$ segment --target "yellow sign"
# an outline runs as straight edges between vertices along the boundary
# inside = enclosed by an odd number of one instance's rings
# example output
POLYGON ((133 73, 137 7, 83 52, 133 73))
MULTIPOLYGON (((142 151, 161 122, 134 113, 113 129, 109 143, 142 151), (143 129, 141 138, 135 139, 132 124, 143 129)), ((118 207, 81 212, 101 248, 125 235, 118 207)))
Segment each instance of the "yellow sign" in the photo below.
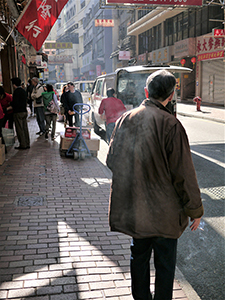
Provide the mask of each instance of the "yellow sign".
POLYGON ((72 42, 46 42, 45 45, 45 49, 73 49, 73 45, 72 42))

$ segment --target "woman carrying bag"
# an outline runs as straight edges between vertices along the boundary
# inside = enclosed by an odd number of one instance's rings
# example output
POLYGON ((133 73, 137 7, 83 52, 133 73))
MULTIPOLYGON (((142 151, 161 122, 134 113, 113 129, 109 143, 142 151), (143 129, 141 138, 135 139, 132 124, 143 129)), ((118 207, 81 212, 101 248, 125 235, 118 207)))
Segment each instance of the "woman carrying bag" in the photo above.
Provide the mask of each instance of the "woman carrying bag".
POLYGON ((57 117, 57 113, 58 113, 60 108, 59 107, 58 103, 57 98, 53 90, 53 86, 49 84, 46 85, 47 91, 43 93, 42 94, 44 104, 45 116, 46 123, 45 132, 45 139, 48 139, 49 128, 50 128, 52 122, 51 139, 54 140, 55 138, 56 123, 57 117))

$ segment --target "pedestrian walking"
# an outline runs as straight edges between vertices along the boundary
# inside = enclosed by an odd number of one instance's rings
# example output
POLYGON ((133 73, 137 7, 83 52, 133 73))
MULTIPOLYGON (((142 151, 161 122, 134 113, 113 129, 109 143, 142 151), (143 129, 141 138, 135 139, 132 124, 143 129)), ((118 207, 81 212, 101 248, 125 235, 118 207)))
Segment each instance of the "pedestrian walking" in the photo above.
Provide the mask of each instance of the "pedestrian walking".
POLYGON ((111 136, 114 129, 116 120, 126 111, 126 108, 121 100, 115 97, 115 91, 112 87, 107 90, 107 96, 108 98, 102 100, 99 109, 99 113, 102 117, 104 113, 105 114, 106 124, 106 134, 108 142, 110 141, 111 136))
POLYGON ((43 101, 42 94, 44 91, 44 90, 37 77, 33 77, 31 81, 33 86, 33 89, 31 95, 32 100, 33 98, 34 104, 33 102, 34 107, 34 111, 36 115, 37 121, 39 127, 39 131, 35 134, 39 135, 43 135, 45 132, 45 120, 44 105, 43 101))
POLYGON ((60 97, 60 104, 61 102, 60 109, 60 113, 63 117, 64 121, 64 126, 65 128, 67 123, 67 119, 66 115, 64 102, 66 101, 65 98, 66 95, 64 94, 69 91, 69 89, 67 85, 64 85, 62 89, 62 93, 60 97))
POLYGON ((26 92, 21 86, 21 79, 16 77, 11 79, 13 86, 14 90, 13 95, 13 100, 11 103, 13 109, 13 113, 15 125, 17 136, 17 138, 19 142, 19 146, 15 147, 15 149, 20 149, 22 150, 30 148, 30 140, 27 122, 27 99, 26 92))
POLYGON ((33 90, 33 86, 30 78, 28 81, 26 92, 27 92, 27 99, 29 100, 27 100, 30 110, 30 117, 34 116, 33 115, 33 98, 32 100, 31 95, 33 90))
POLYGON ((2 127, 4 128, 8 120, 8 127, 9 129, 13 129, 13 110, 11 106, 12 99, 12 95, 6 93, 3 86, 0 86, 0 103, 2 107, 4 114, 4 118, 2 121, 2 127))
POLYGON ((165 107, 172 99, 176 82, 175 77, 167 71, 161 70, 150 75, 147 80, 145 90, 146 98, 139 107, 127 112, 117 121, 110 144, 107 160, 107 165, 112 171, 113 175, 110 198, 110 205, 109 214, 111 231, 118 231, 129 235, 133 238, 131 245, 131 263, 132 295, 135 300, 145 300, 153 299, 150 289, 150 258, 153 249, 154 252, 154 263, 156 272, 154 300, 172 300, 173 285, 176 261, 177 240, 188 225, 188 220, 190 216, 191 223, 190 227, 193 232, 198 228, 203 212, 203 207, 200 193, 193 164, 187 135, 182 125, 165 107))
MULTIPOLYGON (((67 87, 68 85, 69 91, 65 93, 64 104, 65 111, 67 120, 68 120, 70 128, 71 127, 73 126, 73 116, 75 116, 75 126, 78 127, 80 126, 79 121, 79 114, 74 112, 73 108, 74 104, 79 103, 83 103, 83 101, 81 93, 77 90, 75 90, 75 87, 73 82, 68 82, 67 87)), ((76 107, 76 110, 79 111, 79 107, 76 107)))
POLYGON ((57 117, 57 113, 50 112, 48 108, 49 103, 53 100, 59 112, 59 107, 58 103, 57 98, 54 91, 53 90, 53 86, 49 84, 47 84, 46 87, 47 91, 43 93, 42 94, 44 104, 45 114, 46 125, 45 130, 45 139, 48 139, 49 129, 52 123, 51 135, 51 139, 54 140, 55 138, 56 123, 57 117))

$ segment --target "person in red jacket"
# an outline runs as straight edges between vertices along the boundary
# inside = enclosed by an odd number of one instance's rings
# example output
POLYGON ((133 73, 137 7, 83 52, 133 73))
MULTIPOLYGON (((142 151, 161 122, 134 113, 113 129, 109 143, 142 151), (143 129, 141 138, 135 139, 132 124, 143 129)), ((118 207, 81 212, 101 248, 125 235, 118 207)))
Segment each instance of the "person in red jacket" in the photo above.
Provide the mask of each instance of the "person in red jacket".
POLYGON ((108 98, 102 100, 102 101, 99 108, 99 114, 102 115, 105 113, 106 123, 106 132, 108 143, 110 140, 111 136, 114 129, 116 120, 125 112, 126 112, 126 108, 121 100, 115 97, 115 91, 113 88, 109 88, 108 90, 107 88, 107 94, 108 98))
POLYGON ((4 114, 4 119, 2 125, 3 129, 5 127, 7 120, 8 122, 8 128, 13 129, 13 110, 8 108, 12 107, 11 106, 12 99, 12 95, 6 93, 3 87, 4 86, 0 86, 0 103, 2 107, 4 114))

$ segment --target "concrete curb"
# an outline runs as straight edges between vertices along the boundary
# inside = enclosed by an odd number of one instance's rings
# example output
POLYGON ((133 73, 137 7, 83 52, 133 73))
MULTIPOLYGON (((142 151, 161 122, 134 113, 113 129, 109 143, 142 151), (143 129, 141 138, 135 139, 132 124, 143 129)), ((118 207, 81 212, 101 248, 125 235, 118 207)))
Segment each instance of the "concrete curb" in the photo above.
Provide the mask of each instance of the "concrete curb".
POLYGON ((179 283, 182 289, 186 295, 188 299, 193 300, 201 300, 201 299, 198 295, 193 288, 185 278, 181 271, 180 271, 178 267, 176 267, 175 278, 179 283))
POLYGON ((177 112, 178 115, 186 116, 189 117, 198 118, 206 120, 208 120, 216 122, 225 124, 225 120, 220 119, 216 118, 211 118, 206 116, 200 115, 195 115, 188 113, 181 112, 177 112))

